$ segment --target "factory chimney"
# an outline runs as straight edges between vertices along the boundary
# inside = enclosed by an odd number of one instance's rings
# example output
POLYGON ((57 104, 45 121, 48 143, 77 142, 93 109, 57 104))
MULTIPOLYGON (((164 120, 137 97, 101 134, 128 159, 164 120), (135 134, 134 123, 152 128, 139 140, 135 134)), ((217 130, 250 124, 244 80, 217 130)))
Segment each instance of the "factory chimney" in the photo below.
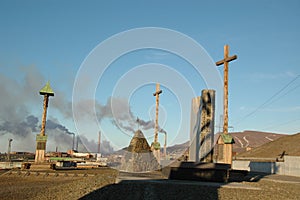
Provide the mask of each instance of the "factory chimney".
POLYGON ((98 149, 97 153, 100 154, 100 150, 101 138, 101 131, 99 131, 98 134, 98 149))

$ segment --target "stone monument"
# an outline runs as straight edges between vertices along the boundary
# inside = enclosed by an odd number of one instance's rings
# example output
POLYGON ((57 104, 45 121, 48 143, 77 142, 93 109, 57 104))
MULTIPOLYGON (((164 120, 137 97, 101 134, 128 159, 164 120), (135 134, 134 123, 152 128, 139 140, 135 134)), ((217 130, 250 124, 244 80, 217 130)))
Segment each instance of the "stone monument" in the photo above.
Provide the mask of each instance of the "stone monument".
POLYGON ((213 162, 213 154, 214 134, 214 129, 215 97, 215 91, 213 90, 202 90, 201 99, 201 116, 200 131, 201 129, 200 138, 200 162, 213 162))
POLYGON ((214 132, 214 122, 215 100, 215 91, 206 89, 202 90, 201 97, 196 97, 192 99, 191 117, 190 126, 190 142, 189 157, 189 161, 198 162, 213 162, 213 154, 214 132))

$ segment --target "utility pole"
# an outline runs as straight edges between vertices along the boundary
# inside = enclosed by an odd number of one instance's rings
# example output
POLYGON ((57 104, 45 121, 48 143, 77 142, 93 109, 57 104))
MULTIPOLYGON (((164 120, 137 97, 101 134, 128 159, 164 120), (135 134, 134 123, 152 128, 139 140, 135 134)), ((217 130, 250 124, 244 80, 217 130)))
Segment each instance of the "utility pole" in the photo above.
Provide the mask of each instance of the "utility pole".
POLYGON ((164 132, 165 136, 164 147, 164 155, 166 161, 167 159, 167 147, 166 149, 167 143, 167 134, 168 133, 164 132))
POLYGON ((40 134, 39 133, 36 137, 36 150, 35 161, 36 163, 43 162, 44 160, 45 152, 46 148, 47 136, 45 133, 46 120, 48 104, 50 95, 51 96, 54 96, 54 93, 51 87, 49 82, 47 82, 47 84, 39 91, 40 95, 44 95, 43 108, 42 122, 40 134))
POLYGON ((223 122, 223 115, 220 115, 219 128, 219 133, 221 133, 222 126, 223 122))
POLYGON ((160 143, 158 141, 158 126, 159 128, 158 122, 159 106, 159 96, 162 92, 162 90, 160 90, 160 84, 158 83, 156 83, 156 92, 152 95, 156 97, 156 106, 155 123, 154 138, 154 142, 152 143, 151 148, 154 154, 154 155, 159 163, 160 163, 160 143))
POLYGON ((167 160, 167 132, 163 130, 161 130, 160 133, 163 133, 165 135, 164 138, 164 159, 167 160))

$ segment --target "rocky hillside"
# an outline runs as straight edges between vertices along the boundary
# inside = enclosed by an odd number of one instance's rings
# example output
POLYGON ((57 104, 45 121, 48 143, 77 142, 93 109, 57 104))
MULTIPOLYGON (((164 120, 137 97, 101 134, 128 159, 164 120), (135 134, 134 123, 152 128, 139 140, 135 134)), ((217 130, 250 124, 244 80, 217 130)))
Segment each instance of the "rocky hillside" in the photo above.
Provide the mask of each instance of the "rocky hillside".
MULTIPOLYGON (((274 141, 282 137, 288 135, 282 134, 273 133, 254 131, 250 131, 246 130, 248 131, 230 133, 233 137, 235 141, 235 143, 233 146, 233 153, 234 151, 237 155, 239 154, 260 146, 267 143, 274 141)), ((177 144, 173 146, 167 147, 167 150, 168 154, 174 155, 181 154, 189 147, 189 141, 186 142, 181 144, 177 144)), ((215 134, 215 140, 214 138, 215 144, 219 135, 220 134, 215 134)))
POLYGON ((300 144, 299 146, 300 140, 300 133, 296 133, 298 134, 291 135, 287 135, 276 140, 262 145, 249 151, 239 154, 238 157, 247 157, 266 158, 276 158, 283 154, 291 156, 300 156, 300 144))
POLYGON ((283 134, 271 133, 266 132, 252 131, 247 130, 247 131, 231 133, 235 141, 235 143, 233 146, 233 151, 237 154, 247 151, 265 144, 276 140, 287 135, 283 134))

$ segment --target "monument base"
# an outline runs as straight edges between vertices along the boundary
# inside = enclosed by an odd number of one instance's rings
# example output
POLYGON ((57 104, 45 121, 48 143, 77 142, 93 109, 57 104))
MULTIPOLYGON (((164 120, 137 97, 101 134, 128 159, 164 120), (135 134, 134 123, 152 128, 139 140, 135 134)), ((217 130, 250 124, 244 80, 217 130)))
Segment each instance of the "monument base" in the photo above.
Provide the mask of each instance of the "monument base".
POLYGON ((230 173, 232 172, 231 167, 232 166, 228 164, 214 163, 205 163, 185 162, 175 162, 170 165, 162 169, 162 174, 168 178, 168 179, 181 180, 205 181, 212 182, 228 182, 230 177, 230 173))

